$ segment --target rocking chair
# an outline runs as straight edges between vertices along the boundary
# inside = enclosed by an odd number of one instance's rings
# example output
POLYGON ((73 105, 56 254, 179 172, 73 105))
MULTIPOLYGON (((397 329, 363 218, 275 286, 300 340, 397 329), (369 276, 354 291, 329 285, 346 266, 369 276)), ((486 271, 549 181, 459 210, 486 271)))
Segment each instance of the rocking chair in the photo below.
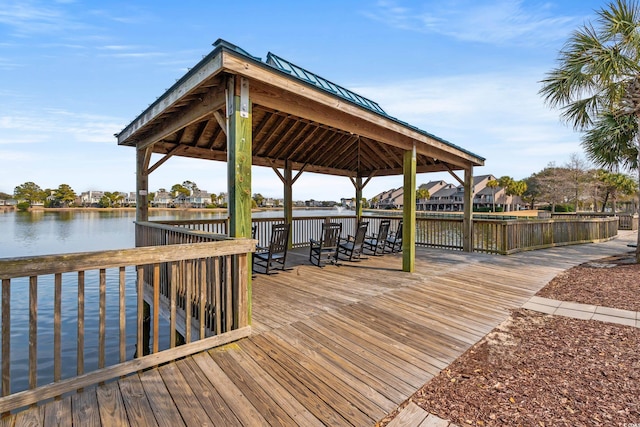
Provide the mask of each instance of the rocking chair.
POLYGON ((270 242, 268 248, 262 247, 257 247, 256 253, 254 255, 254 267, 258 265, 265 269, 265 274, 270 274, 271 269, 276 269, 285 270, 285 266, 287 254, 290 228, 290 224, 273 224, 272 229, 270 242), (272 267, 275 263, 276 267, 272 267))
POLYGON ((338 244, 339 244, 342 227, 342 223, 322 223, 322 234, 320 240, 310 239, 310 250, 309 261, 314 264, 320 267, 327 263, 336 263, 338 256, 338 244))
POLYGON ((390 226, 390 220, 381 220, 379 228, 378 233, 371 236, 366 237, 363 243, 363 249, 370 251, 374 255, 383 255, 390 226))
POLYGON ((403 221, 400 219, 397 229, 395 233, 391 233, 387 238, 385 244, 386 251, 393 253, 402 251, 402 235, 403 221))
POLYGON ((362 248, 368 226, 368 222, 359 222, 357 230, 355 236, 351 236, 349 235, 347 239, 342 239, 338 247, 339 254, 343 254, 348 257, 348 261, 360 260, 362 252, 362 248))

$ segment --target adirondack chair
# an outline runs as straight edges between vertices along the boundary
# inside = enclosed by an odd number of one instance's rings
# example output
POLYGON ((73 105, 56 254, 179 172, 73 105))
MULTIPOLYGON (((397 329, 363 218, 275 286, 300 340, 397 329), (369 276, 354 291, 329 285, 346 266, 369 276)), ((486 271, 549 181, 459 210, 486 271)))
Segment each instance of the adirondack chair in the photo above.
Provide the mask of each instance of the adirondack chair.
POLYGON ((360 222, 354 237, 349 235, 347 239, 342 239, 338 247, 338 253, 347 256, 349 261, 359 260, 361 259, 362 249, 363 242, 365 238, 368 226, 368 222, 360 222))
POLYGON ((404 221, 400 220, 396 231, 388 236, 385 243, 385 251, 393 253, 402 251, 402 244, 403 222, 404 221))
POLYGON ((366 236, 363 242, 363 249, 368 251, 375 255, 383 255, 390 226, 390 220, 381 220, 379 228, 378 233, 371 236, 366 236))
POLYGON ((258 246, 253 259, 253 267, 260 266, 264 268, 266 274, 271 274, 271 269, 279 269, 284 271, 285 267, 288 248, 288 244, 290 228, 290 224, 273 224, 272 229, 270 242, 268 248, 258 246))
POLYGON ((319 266, 320 267, 327 263, 336 263, 338 258, 338 248, 342 227, 342 223, 323 223, 322 228, 322 233, 320 240, 310 239, 310 252, 309 259, 311 263, 319 266))

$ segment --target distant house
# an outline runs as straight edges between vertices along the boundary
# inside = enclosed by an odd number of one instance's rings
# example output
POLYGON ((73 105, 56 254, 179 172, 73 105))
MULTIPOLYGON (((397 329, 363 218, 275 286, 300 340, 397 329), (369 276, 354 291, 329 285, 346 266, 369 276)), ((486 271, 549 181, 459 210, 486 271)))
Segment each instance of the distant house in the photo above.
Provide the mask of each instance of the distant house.
MULTIPOLYGON (((443 180, 436 181, 431 181, 425 184, 421 184, 418 188, 421 190, 427 190, 430 196, 436 193, 443 188, 450 185, 443 180)), ((429 198, 425 199, 417 199, 416 202, 417 206, 417 210, 429 210, 427 209, 429 198)))
POLYGON ((104 195, 104 191, 96 191, 90 190, 92 191, 88 191, 82 192, 79 198, 81 205, 87 207, 98 207, 100 200, 104 195))
MULTIPOLYGON (((438 180, 422 184, 417 188, 429 191, 430 198, 416 200, 416 206, 417 210, 437 212, 461 212, 464 208, 464 186, 451 184, 443 180, 438 180)), ((524 204, 520 197, 507 195, 505 189, 501 187, 491 188, 486 185, 491 180, 497 180, 494 176, 489 174, 474 177, 473 186, 474 191, 473 204, 473 210, 489 210, 493 208, 493 201, 495 200, 496 210, 503 210, 518 209, 524 204)), ((374 208, 383 209, 401 209, 403 204, 403 189, 399 188, 383 192, 375 196, 378 201, 374 208)))
POLYGON ((400 188, 389 190, 381 193, 375 196, 377 199, 376 208, 381 209, 403 209, 403 189, 401 186, 400 188))
POLYGON ((173 196, 169 192, 165 191, 157 191, 154 198, 151 202, 152 206, 160 208, 165 208, 172 207, 174 202, 173 196))

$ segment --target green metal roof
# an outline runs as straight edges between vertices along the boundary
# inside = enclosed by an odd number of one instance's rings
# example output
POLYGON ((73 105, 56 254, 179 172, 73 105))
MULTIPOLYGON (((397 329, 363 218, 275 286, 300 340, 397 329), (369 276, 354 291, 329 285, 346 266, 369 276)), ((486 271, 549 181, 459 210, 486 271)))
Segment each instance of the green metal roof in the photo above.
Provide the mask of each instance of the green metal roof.
POLYGON ((324 78, 292 63, 270 52, 267 55, 266 63, 297 78, 305 81, 319 88, 357 104, 362 107, 366 108, 380 114, 387 116, 384 110, 375 102, 355 93, 324 78))

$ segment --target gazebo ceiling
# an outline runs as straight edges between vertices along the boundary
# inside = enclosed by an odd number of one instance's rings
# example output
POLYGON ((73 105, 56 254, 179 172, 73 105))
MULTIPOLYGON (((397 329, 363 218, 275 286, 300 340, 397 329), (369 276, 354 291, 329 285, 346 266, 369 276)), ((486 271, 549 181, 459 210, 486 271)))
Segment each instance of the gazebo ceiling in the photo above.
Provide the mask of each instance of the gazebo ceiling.
POLYGON ((119 145, 132 146, 165 155, 150 171, 172 156, 180 156, 223 161, 227 161, 226 112, 226 94, 229 78, 244 78, 248 79, 252 122, 252 165, 283 168, 286 160, 296 170, 354 177, 364 177, 402 174, 404 151, 416 148, 417 172, 462 170, 485 164, 483 158, 387 115, 376 103, 271 54, 266 63, 231 44, 218 39, 213 51, 191 70, 117 136, 119 145))

